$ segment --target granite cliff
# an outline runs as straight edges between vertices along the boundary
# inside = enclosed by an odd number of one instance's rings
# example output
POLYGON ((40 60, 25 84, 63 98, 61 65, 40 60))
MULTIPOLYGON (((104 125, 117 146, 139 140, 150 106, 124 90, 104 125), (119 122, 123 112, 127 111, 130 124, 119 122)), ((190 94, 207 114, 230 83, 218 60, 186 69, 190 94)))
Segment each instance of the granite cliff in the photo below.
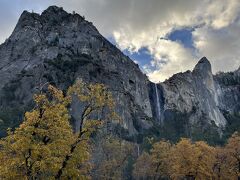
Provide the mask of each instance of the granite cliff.
MULTIPOLYGON (((157 84, 151 83, 135 63, 101 35, 91 22, 86 21, 83 17, 75 13, 71 14, 56 6, 51 6, 40 14, 23 12, 11 36, 0 46, 0 102, 1 136, 6 128, 17 126, 21 121, 24 112, 32 108, 32 95, 46 88, 49 83, 54 85, 64 90, 78 78, 82 78, 85 82, 95 82, 104 83, 114 95, 117 104, 116 111, 123 120, 122 124, 115 126, 116 133, 120 133, 125 138, 140 141, 149 134, 161 137, 165 137, 173 140, 181 136, 185 136, 202 138, 203 133, 210 132, 216 136, 224 134, 230 123, 239 123, 240 101, 240 75, 239 71, 228 73, 212 74, 211 65, 207 59, 203 58, 198 62, 193 71, 176 74, 164 82, 157 84)), ((78 108, 82 105, 75 101, 71 106, 71 111, 73 123, 78 123, 79 114, 78 108)))
POLYGON ((185 136, 197 139, 202 139, 206 140, 211 139, 216 139, 218 135, 222 136, 226 133, 231 133, 234 131, 239 130, 239 116, 240 110, 239 106, 240 98, 240 81, 239 70, 228 73, 220 73, 216 75, 212 75, 211 64, 204 56, 197 64, 193 70, 182 73, 175 74, 170 78, 162 83, 156 84, 151 83, 150 89, 151 105, 153 111, 153 115, 162 125, 166 132, 165 136, 173 138, 176 136, 185 136), (229 124, 233 126, 230 132, 225 132, 227 128, 229 131, 229 124), (169 133, 172 130, 173 135, 169 133))

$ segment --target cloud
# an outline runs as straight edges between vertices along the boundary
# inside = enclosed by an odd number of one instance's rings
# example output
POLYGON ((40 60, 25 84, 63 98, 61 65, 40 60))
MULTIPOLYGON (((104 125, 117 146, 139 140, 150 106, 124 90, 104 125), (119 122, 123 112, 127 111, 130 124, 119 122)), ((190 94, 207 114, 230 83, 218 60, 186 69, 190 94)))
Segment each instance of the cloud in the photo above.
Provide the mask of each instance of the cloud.
MULTIPOLYGON (((121 49, 128 49, 131 51, 137 51, 142 47, 148 47, 154 59, 152 60, 150 65, 147 65, 143 68, 151 80, 155 82, 162 81, 175 73, 189 69, 192 69, 197 60, 203 56, 207 56, 213 64, 213 72, 220 71, 229 71, 238 68, 240 64, 239 59, 239 50, 240 41, 238 36, 240 29, 238 21, 240 12, 240 3, 236 0, 223 0, 221 1, 208 0, 200 2, 192 1, 183 1, 179 4, 169 0, 157 15, 153 13, 153 19, 157 17, 159 21, 150 20, 155 23, 150 23, 146 26, 142 25, 141 29, 135 29, 135 23, 125 24, 113 33, 117 43, 121 49), (189 49, 179 42, 175 42, 167 39, 167 35, 176 30, 176 29, 193 28, 193 45, 196 49, 189 49)), ((160 6, 162 1, 158 1, 160 6)), ((151 15, 147 17, 151 18, 151 15)))
POLYGON ((214 28, 217 29, 223 28, 231 24, 236 20, 239 15, 240 9, 240 4, 238 0, 224 0, 218 1, 210 0, 206 5, 206 9, 203 16, 202 17, 207 25, 209 25, 214 28))
POLYGON ((215 73, 218 71, 231 71, 237 69, 240 65, 240 40, 239 36, 240 32, 240 23, 238 22, 224 28, 218 29, 214 29, 207 27, 205 27, 197 29, 193 32, 194 44, 194 45, 199 52, 197 53, 206 55, 212 63, 213 71, 215 73))
POLYGON ((197 59, 203 56, 207 56, 213 64, 214 72, 221 70, 234 70, 239 64, 239 33, 240 5, 239 0, 177 0, 120 0, 34 0, 36 1, 28 0, 2 0, 0 10, 1 29, 0 32, 0 42, 3 41, 13 28, 21 12, 25 9, 40 12, 53 4, 64 7, 69 12, 75 11, 81 15, 85 16, 87 20, 92 21, 103 35, 114 39, 120 49, 132 52, 136 52, 143 48, 147 48, 153 58, 149 63, 142 68, 145 71, 152 81, 161 81, 180 71, 184 71, 188 69, 192 69, 197 59), (193 29, 193 44, 194 48, 189 49, 179 42, 168 39, 168 35, 176 30, 187 28, 193 29))
POLYGON ((144 67, 144 69, 150 79, 151 80, 155 82, 163 81, 168 78, 169 78, 169 76, 177 72, 182 72, 193 68, 196 62, 196 59, 194 55, 190 49, 184 48, 184 46, 178 42, 174 42, 169 40, 163 39, 159 39, 154 46, 150 47, 149 48, 151 54, 154 54, 154 59, 152 60, 150 65, 144 67))

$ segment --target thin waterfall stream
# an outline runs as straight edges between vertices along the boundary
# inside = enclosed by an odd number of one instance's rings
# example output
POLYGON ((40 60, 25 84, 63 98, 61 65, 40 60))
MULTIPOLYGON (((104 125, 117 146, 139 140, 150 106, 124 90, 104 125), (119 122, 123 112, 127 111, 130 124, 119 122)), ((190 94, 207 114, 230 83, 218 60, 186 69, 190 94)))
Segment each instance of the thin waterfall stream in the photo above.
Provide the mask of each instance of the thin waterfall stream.
POLYGON ((157 101, 157 112, 159 122, 160 120, 161 116, 160 118, 161 115, 160 104, 158 91, 157 84, 155 84, 155 90, 157 101))

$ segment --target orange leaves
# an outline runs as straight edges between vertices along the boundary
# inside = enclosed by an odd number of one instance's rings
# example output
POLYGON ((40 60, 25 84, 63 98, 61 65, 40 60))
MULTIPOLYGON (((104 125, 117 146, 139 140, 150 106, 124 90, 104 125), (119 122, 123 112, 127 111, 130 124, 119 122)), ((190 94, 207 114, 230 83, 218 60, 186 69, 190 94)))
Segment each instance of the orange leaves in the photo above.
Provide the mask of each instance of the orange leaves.
MULTIPOLYGON (((34 95, 35 107, 32 111, 25 113, 25 117, 23 122, 14 132, 8 131, 8 136, 0 140, 0 161, 3 161, 0 165, 0 179, 54 179, 61 168, 61 178, 73 178, 88 179, 92 166, 89 159, 91 154, 90 147, 90 136, 98 127, 102 125, 103 119, 95 118, 97 112, 102 111, 103 108, 108 107, 109 113, 112 113, 113 104, 114 104, 110 94, 102 84, 92 84, 88 85, 80 80, 78 80, 73 86, 69 88, 66 96, 65 97, 62 91, 50 85, 47 94, 40 94, 34 95), (73 132, 69 121, 70 117, 68 106, 71 102, 73 96, 76 96, 79 100, 87 105, 84 112, 82 122, 81 132, 77 136, 73 132)), ((80 112, 84 110, 79 109, 80 112)))
POLYGON ((0 165, 10 167, 9 168, 0 173, 0 177, 3 178, 9 178, 9 174, 15 174, 15 178, 25 179, 26 178, 49 178, 54 175, 54 168, 52 168, 51 164, 59 164, 67 151, 68 151, 70 143, 74 141, 72 129, 69 123, 69 117, 66 105, 69 104, 66 102, 62 92, 53 87, 49 86, 50 97, 44 94, 35 95, 34 98, 36 106, 32 111, 25 113, 25 118, 22 124, 11 134, 10 134, 5 138, 3 146, 6 147, 1 153, 1 156, 7 156, 7 162, 0 165), (6 174, 3 177, 2 174, 6 174))
POLYGON ((169 170, 170 164, 171 153, 172 145, 167 141, 162 141, 155 143, 149 153, 144 152, 137 160, 136 164, 134 166, 134 174, 135 178, 140 179, 142 178, 140 177, 149 177, 152 179, 158 179, 168 177, 170 172, 169 170))
POLYGON ((101 155, 102 156, 98 158, 102 160, 100 161, 102 162, 96 163, 95 172, 95 178, 100 179, 124 179, 125 177, 123 173, 124 169, 128 163, 129 158, 131 155, 132 157, 134 145, 129 142, 125 141, 113 136, 109 136, 106 138, 101 138, 100 140, 101 146, 100 151, 102 151, 101 155))
POLYGON ((182 178, 186 176, 193 177, 198 179, 202 179, 206 178, 209 179, 213 178, 213 172, 212 168, 214 164, 215 160, 214 154, 215 152, 213 147, 211 147, 204 142, 200 141, 195 143, 193 143, 188 139, 183 139, 173 148, 172 157, 173 157, 172 161, 172 171, 171 175, 174 179, 178 177, 182 177, 182 178))
POLYGON ((69 88, 67 94, 70 96, 77 96, 79 100, 79 101, 88 103, 89 105, 90 103, 91 108, 95 110, 98 110, 104 107, 106 107, 113 111, 115 104, 111 94, 103 84, 88 84, 84 83, 81 79, 78 79, 74 85, 69 88))
POLYGON ((163 141, 154 144, 149 154, 144 152, 137 160, 135 166, 134 173, 135 177, 140 178, 152 177, 157 178, 167 177, 173 179, 182 179, 186 178, 195 179, 212 179, 227 180, 236 179, 239 177, 240 165, 240 138, 239 133, 234 133, 230 139, 229 137, 228 143, 223 147, 213 147, 202 141, 193 142, 189 139, 183 138, 175 145, 171 145, 170 143, 163 141), (148 167, 145 165, 148 164, 148 167))
POLYGON ((149 153, 143 152, 138 158, 135 164, 134 165, 134 169, 133 174, 134 178, 138 179, 142 179, 144 177, 149 177, 153 178, 154 171, 153 162, 152 158, 149 153))
POLYGON ((226 151, 228 155, 227 158, 227 162, 229 166, 229 170, 230 169, 233 176, 240 177, 240 134, 239 132, 235 132, 229 139, 227 144, 225 150, 226 151))

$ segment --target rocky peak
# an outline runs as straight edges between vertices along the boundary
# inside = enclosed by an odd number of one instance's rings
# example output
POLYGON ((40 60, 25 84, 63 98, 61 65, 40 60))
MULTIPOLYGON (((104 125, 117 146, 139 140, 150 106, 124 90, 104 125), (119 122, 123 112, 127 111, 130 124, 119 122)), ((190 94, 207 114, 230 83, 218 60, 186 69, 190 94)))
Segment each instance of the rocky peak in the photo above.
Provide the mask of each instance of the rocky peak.
POLYGON ((198 73, 204 74, 208 73, 212 73, 211 66, 210 62, 209 61, 206 57, 203 57, 203 59, 202 57, 196 65, 193 71, 193 72, 198 73))
POLYGON ((61 21, 65 21, 66 19, 71 21, 71 20, 75 19, 82 20, 82 21, 85 20, 84 17, 83 17, 78 14, 74 12, 73 14, 67 12, 61 7, 53 6, 48 7, 45 11, 44 9, 43 13, 42 11, 41 18, 46 20, 46 22, 52 21, 53 20, 59 23, 61 23, 61 21))
POLYGON ((40 17, 40 15, 36 13, 31 12, 33 13, 31 13, 25 10, 21 15, 19 19, 15 29, 17 30, 15 31, 19 31, 19 29, 21 29, 23 27, 28 26, 32 26, 33 28, 35 20, 38 20, 40 17))
POLYGON ((48 14, 46 13, 55 14, 66 14, 67 13, 68 14, 65 10, 64 11, 62 7, 54 6, 50 6, 45 10, 44 10, 42 14, 48 14))
POLYGON ((27 26, 34 27, 38 27, 39 24, 46 26, 53 26, 60 25, 63 23, 67 24, 68 23, 73 22, 77 22, 79 23, 84 21, 87 24, 91 24, 93 27, 92 23, 87 22, 83 17, 76 13, 72 14, 67 12, 61 7, 54 6, 50 6, 40 14, 32 12, 24 11, 23 12, 20 17, 16 27, 17 31, 21 30, 19 29, 27 26))
POLYGON ((45 22, 52 22, 54 21, 56 23, 60 23, 60 22, 65 20, 66 19, 70 16, 70 14, 63 10, 63 8, 55 6, 50 6, 50 7, 46 9, 46 10, 42 12, 41 16, 44 21, 45 19, 45 22))

